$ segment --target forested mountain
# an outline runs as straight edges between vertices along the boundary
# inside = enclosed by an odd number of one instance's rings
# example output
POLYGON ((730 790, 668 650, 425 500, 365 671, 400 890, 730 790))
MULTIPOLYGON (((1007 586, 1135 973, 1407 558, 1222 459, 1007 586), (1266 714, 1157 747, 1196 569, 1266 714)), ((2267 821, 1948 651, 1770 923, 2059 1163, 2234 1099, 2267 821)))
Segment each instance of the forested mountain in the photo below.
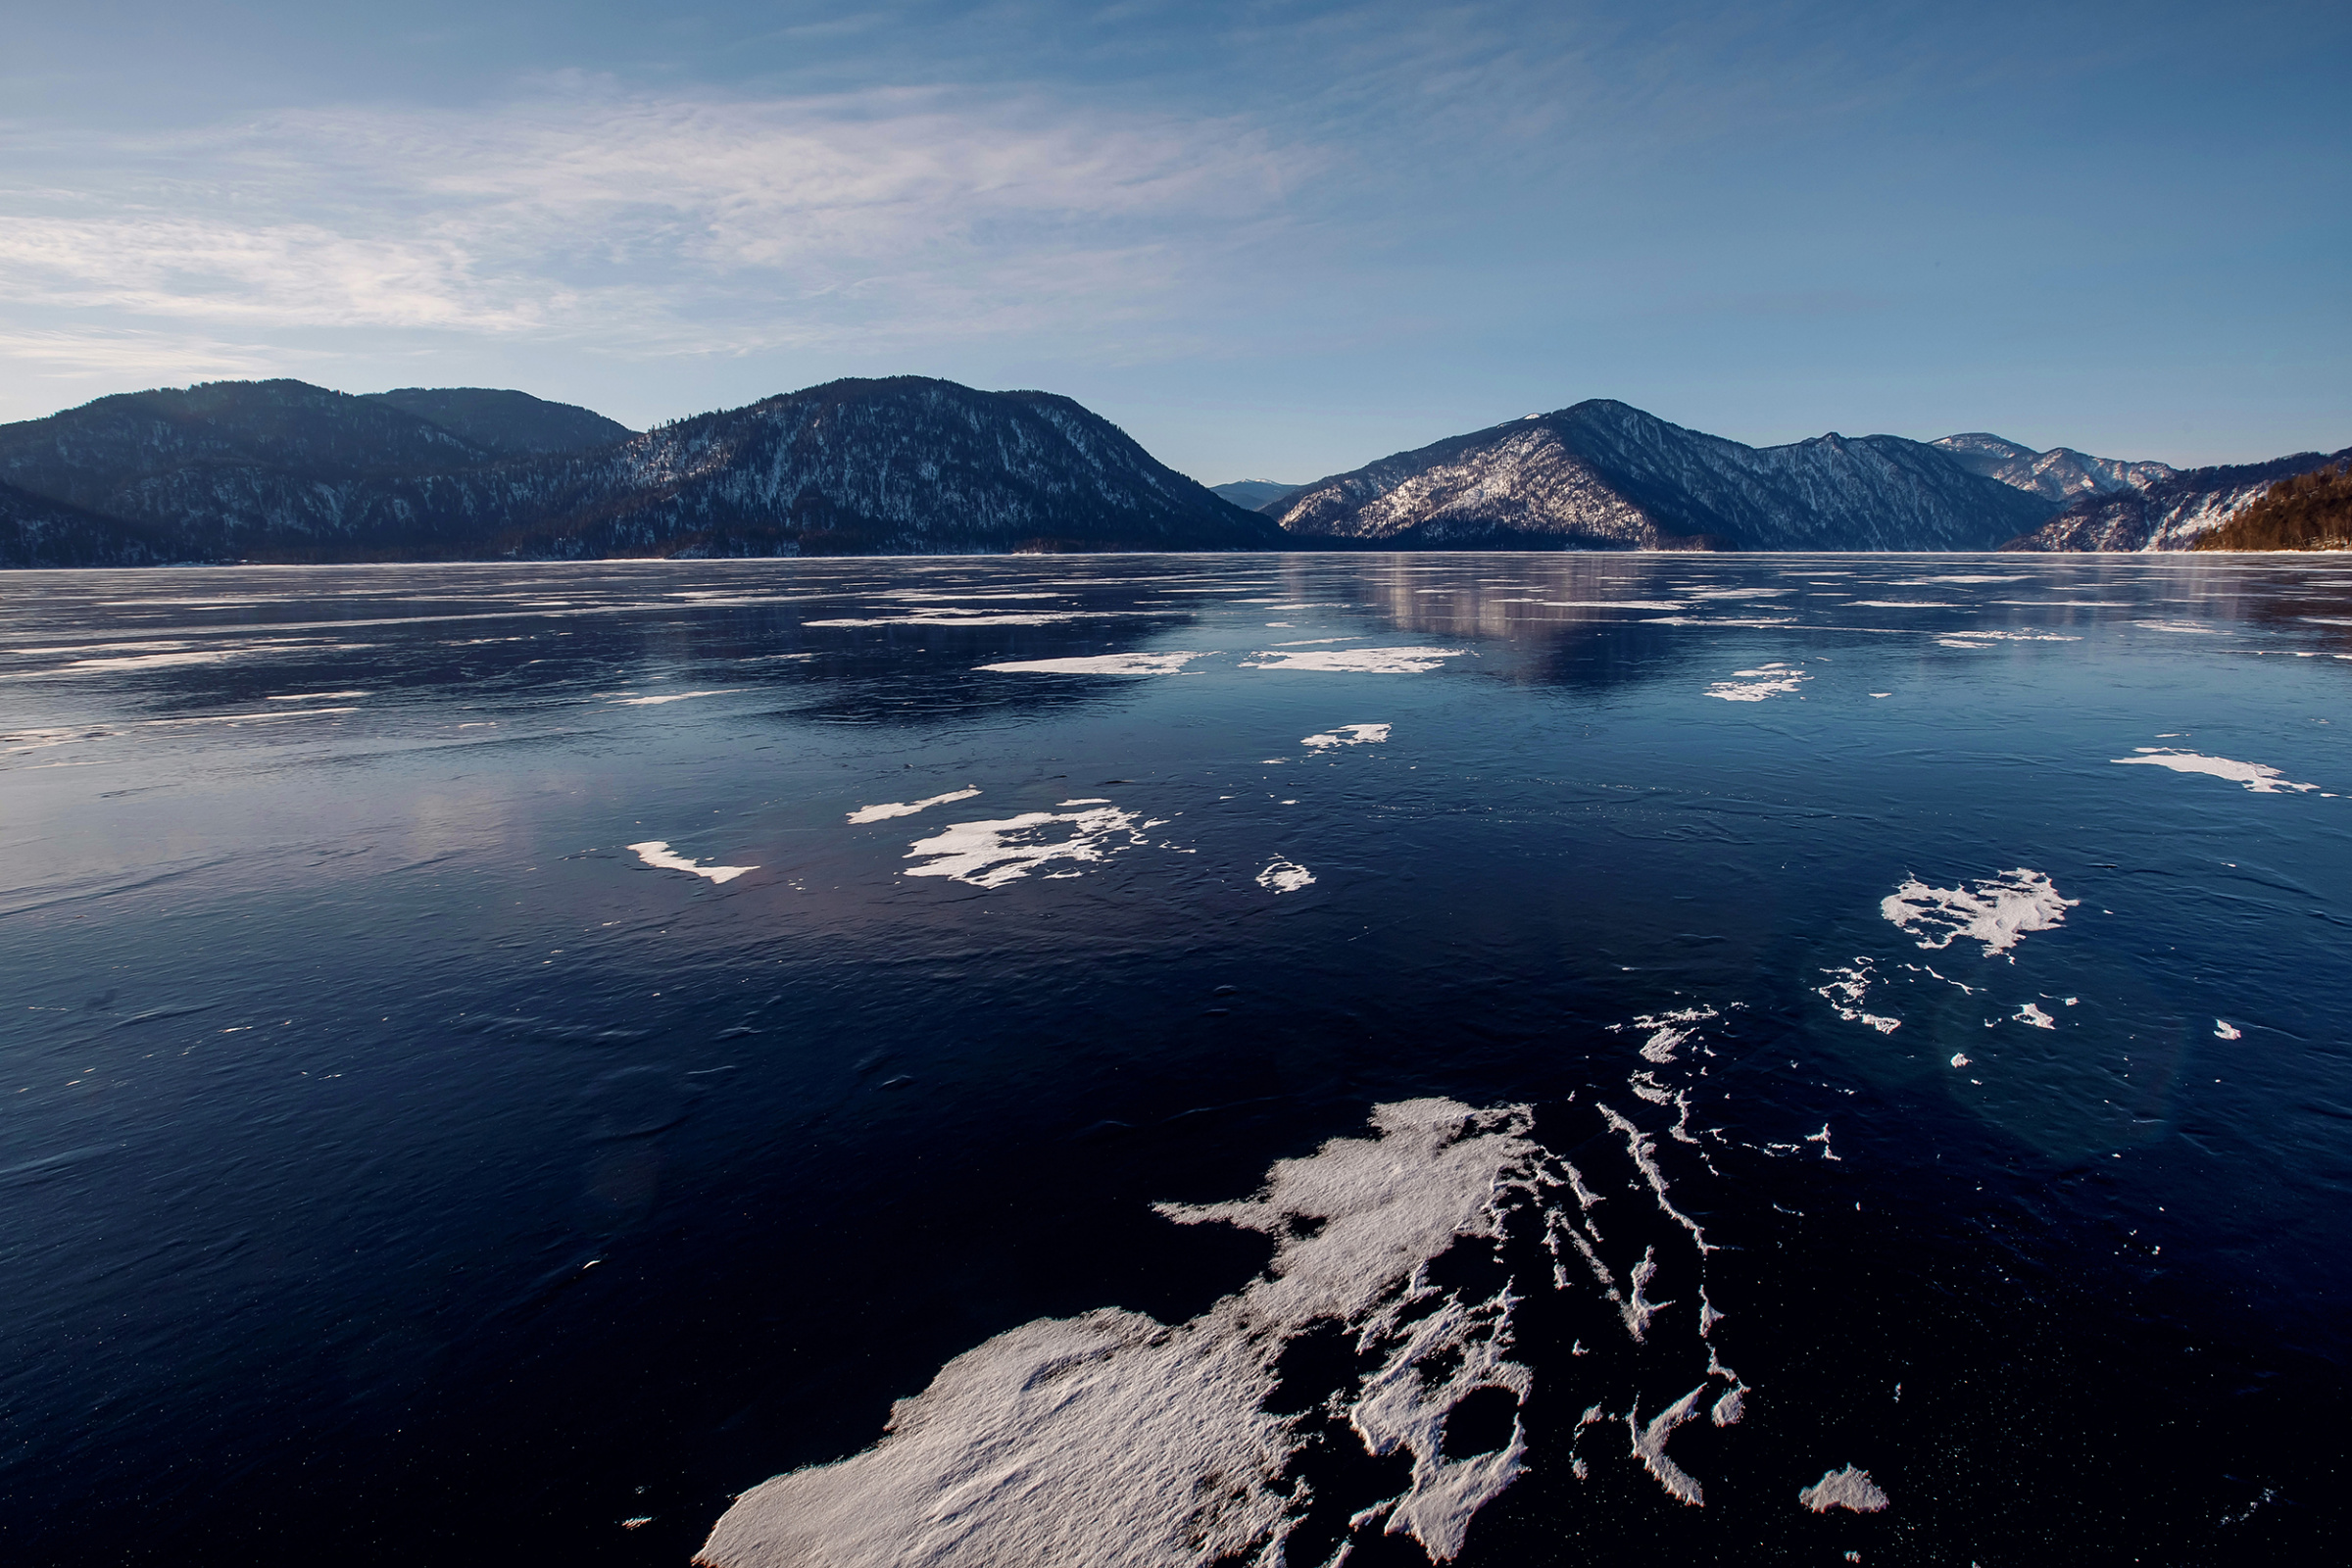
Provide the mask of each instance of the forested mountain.
POLYGON ((491 454, 512 455, 575 451, 613 444, 634 434, 626 426, 585 408, 539 399, 517 391, 475 388, 406 388, 365 396, 432 422, 491 454))
POLYGON ((245 560, 290 562, 832 553, 961 553, 1030 549, 1252 549, 1282 542, 1274 525, 1158 464, 1120 430, 1067 399, 1041 392, 987 393, 922 377, 839 381, 577 451, 516 450, 604 428, 587 411, 471 390, 353 397, 289 380, 223 384, 112 397, 43 419, 0 426, 0 480, 30 498, 122 526, 119 535, 43 520, 0 558, 13 564, 67 564, 56 541, 75 537, 74 564, 245 560))
POLYGON ((2352 550, 2352 463, 2341 453, 2326 466, 2277 481, 2258 499, 2222 526, 2200 536, 2190 548, 2201 550, 2352 550))
POLYGON ((2051 514, 2046 499, 1970 469, 1933 445, 1887 436, 1848 438, 1836 434, 1761 450, 1681 427, 1616 401, 1593 400, 1408 451, 1302 487, 1267 509, 1293 536, 1398 548, 1703 548, 1791 550, 1952 550, 1991 548, 2051 514))
POLYGON ((2086 494, 2034 530, 2003 545, 2006 550, 2044 552, 2105 552, 2195 549, 2203 537, 2229 523, 2280 480, 2352 458, 2352 448, 2329 457, 2315 453, 2299 454, 2260 464, 2180 470, 2146 488, 2086 494))

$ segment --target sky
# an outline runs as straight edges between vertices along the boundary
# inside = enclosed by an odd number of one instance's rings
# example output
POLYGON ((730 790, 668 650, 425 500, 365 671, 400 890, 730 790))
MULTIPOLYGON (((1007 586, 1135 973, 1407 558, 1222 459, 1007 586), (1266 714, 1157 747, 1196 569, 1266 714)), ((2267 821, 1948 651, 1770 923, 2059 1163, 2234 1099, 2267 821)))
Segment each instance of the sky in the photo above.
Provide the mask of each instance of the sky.
POLYGON ((0 67, 0 420, 30 418, 120 390, 281 374, 352 392, 415 385, 508 385, 644 426, 845 376, 914 373, 1071 395, 1196 478, 1302 481, 1525 414, 1613 396, 1685 425, 1762 445, 1822 434, 1994 432, 2032 444, 2191 466, 2352 445, 2352 6, 2326 4, 1573 4, 1062 3, 815 5, 407 0, 400 5, 77 2, 12 6, 0 67))

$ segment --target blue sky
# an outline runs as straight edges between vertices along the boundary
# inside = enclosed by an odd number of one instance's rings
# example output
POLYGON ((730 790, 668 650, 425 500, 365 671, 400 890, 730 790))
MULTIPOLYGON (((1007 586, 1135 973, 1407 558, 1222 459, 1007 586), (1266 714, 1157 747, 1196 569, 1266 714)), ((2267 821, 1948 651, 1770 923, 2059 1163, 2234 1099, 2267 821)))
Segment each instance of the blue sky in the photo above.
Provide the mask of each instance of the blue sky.
POLYGON ((0 419, 33 416, 118 389, 280 373, 357 392, 409 384, 514 385, 644 425, 841 376, 912 372, 1067 392, 1197 478, 1307 479, 1459 431, 1602 395, 1751 443, 1885 431, 1924 438, 1970 428, 2122 457, 2220 463, 2352 443, 2352 124, 2342 80, 2352 8, 2330 5, 1045 4, 771 5, 85 3, 13 16, 0 65, 0 419))

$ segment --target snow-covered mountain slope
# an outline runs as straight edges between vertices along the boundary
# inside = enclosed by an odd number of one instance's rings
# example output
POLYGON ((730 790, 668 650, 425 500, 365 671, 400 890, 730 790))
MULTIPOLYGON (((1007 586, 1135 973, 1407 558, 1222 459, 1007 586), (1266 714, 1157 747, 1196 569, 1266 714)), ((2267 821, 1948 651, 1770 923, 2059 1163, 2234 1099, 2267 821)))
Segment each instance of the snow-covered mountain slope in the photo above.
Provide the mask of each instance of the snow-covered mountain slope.
POLYGON ((1013 550, 1257 548, 1284 542, 1275 525, 1158 464, 1119 429, 1067 399, 1040 392, 986 393, 927 378, 838 382, 678 422, 589 451, 507 455, 377 398, 355 398, 295 382, 231 383, 111 398, 41 420, 0 427, 0 479, 35 496, 138 526, 180 559, 314 561, 833 553, 965 553, 1013 550))
POLYGON ((2278 480, 2351 458, 2352 448, 2329 457, 2310 452, 2254 465, 2217 466, 2178 471, 2146 488, 2084 495, 2038 528, 2003 545, 2005 550, 2057 552, 2167 551, 2191 549, 2200 537, 2228 523, 2278 480))
POLYGON ((1786 446, 1759 449, 1680 427, 1617 401, 1593 400, 1405 452, 1303 487, 1268 511, 1293 535, 1408 548, 1727 548, 1788 550, 1986 549, 2048 516, 2048 502, 1972 471, 1933 446, 1889 436, 1850 438, 1833 434, 1786 446))
POLYGON ((1298 488, 1298 485, 1262 479, 1248 479, 1210 486, 1211 492, 1224 499, 1251 511, 1261 510, 1271 503, 1298 488))
POLYGON ((1943 437, 1929 444, 1944 452, 1972 471, 2033 493, 2061 507, 2085 494, 2112 494, 2126 489, 2144 490, 2180 471, 2161 462, 2100 458, 2063 447, 2039 452, 1986 432, 1970 432, 1943 437))

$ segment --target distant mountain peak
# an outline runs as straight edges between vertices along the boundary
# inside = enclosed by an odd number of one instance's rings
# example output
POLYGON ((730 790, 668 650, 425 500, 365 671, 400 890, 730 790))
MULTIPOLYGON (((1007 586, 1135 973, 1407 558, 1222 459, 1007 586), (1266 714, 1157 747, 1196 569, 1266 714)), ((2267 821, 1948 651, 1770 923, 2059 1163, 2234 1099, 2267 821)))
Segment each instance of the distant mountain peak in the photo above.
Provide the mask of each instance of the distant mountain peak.
POLYGON ((2084 495, 2106 495, 2128 490, 2143 491, 2180 471, 2163 463, 2099 458, 2065 447, 2038 451, 1988 432, 1976 431, 1947 436, 1929 443, 1973 471, 2064 506, 2084 495))

